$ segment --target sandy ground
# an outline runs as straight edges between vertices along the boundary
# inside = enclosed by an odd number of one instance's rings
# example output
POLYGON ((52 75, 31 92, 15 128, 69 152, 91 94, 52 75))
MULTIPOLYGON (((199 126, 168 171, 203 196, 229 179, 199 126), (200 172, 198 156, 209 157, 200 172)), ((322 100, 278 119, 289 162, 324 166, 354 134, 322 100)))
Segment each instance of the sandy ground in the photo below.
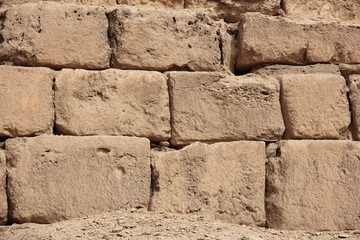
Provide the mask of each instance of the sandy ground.
POLYGON ((307 239, 316 240, 331 240, 335 239, 360 240, 360 231, 330 232, 294 231, 282 231, 244 226, 209 220, 201 216, 189 215, 176 215, 178 214, 148 212, 143 210, 134 210, 130 211, 120 211, 105 213, 90 217, 76 219, 45 225, 34 224, 30 223, 26 224, 14 224, 10 226, 4 226, 0 227, 0 240, 16 240, 27 239, 45 240, 86 239, 148 239, 190 239, 199 240, 211 239, 258 240, 268 239, 275 240, 307 239))

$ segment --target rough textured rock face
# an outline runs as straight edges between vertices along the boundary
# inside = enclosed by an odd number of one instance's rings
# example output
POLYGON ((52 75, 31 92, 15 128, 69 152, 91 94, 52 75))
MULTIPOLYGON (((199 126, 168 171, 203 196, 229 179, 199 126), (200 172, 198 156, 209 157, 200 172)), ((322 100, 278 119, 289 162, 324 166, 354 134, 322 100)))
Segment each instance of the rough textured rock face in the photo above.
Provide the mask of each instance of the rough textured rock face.
POLYGON ((353 122, 355 130, 354 134, 356 139, 360 141, 360 75, 351 75, 350 78, 350 96, 352 112, 353 122))
POLYGON ((342 75, 347 78, 351 75, 354 74, 360 74, 360 64, 339 64, 339 65, 341 72, 342 75))
POLYGON ((280 143, 281 147, 278 151, 278 157, 271 157, 267 166, 267 192, 266 197, 267 219, 269 228, 286 229, 314 229, 318 230, 355 229, 360 229, 360 220, 358 215, 360 210, 359 200, 360 196, 360 177, 359 173, 360 169, 360 146, 358 142, 344 141, 284 141, 280 143))
POLYGON ((286 138, 310 139, 336 139, 345 138, 351 120, 348 101, 346 95, 346 83, 344 78, 339 75, 320 73, 312 74, 290 74, 281 76, 281 98, 283 114, 286 128, 285 135, 286 138))
POLYGON ((43 136, 34 138, 20 138, 7 140, 6 144, 9 176, 9 186, 10 218, 16 222, 28 222, 47 223, 117 209, 144 206, 148 205, 150 190, 150 175, 149 140, 142 138, 118 137, 79 137, 57 136, 43 136))
POLYGON ((191 0, 185 0, 187 8, 208 8, 212 9, 228 22, 238 22, 243 14, 247 12, 260 12, 265 14, 274 15, 279 11, 280 7, 280 0, 254 0, 250 1, 246 0, 191 0))
POLYGON ((335 18, 345 20, 356 21, 360 21, 360 2, 356 0, 348 1, 350 0, 314 0, 310 1, 304 0, 283 0, 284 7, 287 14, 291 14, 302 15, 311 17, 312 16, 319 16, 329 18, 335 18))
POLYGON ((120 4, 133 5, 144 5, 158 7, 164 7, 179 8, 183 8, 184 6, 184 2, 187 0, 118 0, 119 5, 120 4))
POLYGON ((8 207, 7 201, 6 186, 6 161, 5 152, 4 150, 0 148, 0 224, 3 225, 7 223, 8 207))
POLYGON ((109 14, 111 43, 114 50, 114 57, 112 63, 112 67, 126 69, 138 69, 163 71, 168 70, 177 70, 212 71, 221 69, 220 30, 220 22, 211 20, 207 15, 202 13, 184 10, 180 11, 165 9, 148 8, 126 7, 120 7, 109 14))
POLYGON ((252 69, 252 72, 260 75, 276 77, 289 74, 307 74, 318 73, 333 74, 340 75, 340 70, 339 65, 331 64, 316 64, 312 65, 301 66, 281 65, 271 65, 252 69))
POLYGON ((56 111, 56 127, 59 133, 74 135, 95 135, 93 134, 144 136, 154 141, 166 140, 170 138, 170 120, 169 101, 167 81, 163 74, 156 72, 134 71, 128 71, 111 69, 102 71, 72 70, 69 69, 61 71, 57 76, 56 81, 55 101, 56 111))
POLYGON ((324 19, 309 19, 297 17, 280 17, 268 16, 257 13, 246 13, 240 24, 240 37, 238 45, 239 53, 237 64, 237 69, 245 69, 257 65, 267 63, 290 64, 333 63, 360 63, 359 41, 357 40, 360 36, 360 25, 332 20, 324 19))
POLYGON ((8 137, 29 136, 52 132, 54 118, 53 95, 53 81, 54 75, 52 70, 45 68, 31 68, 7 66, 0 66, 0 87, 1 91, 0 98, 0 137, 8 137))
POLYGON ((209 142, 239 140, 243 139, 266 140, 275 140, 280 138, 284 131, 284 127, 279 100, 279 94, 280 86, 278 81, 273 78, 254 75, 248 75, 240 77, 229 76, 219 73, 202 73, 172 72, 168 74, 169 80, 170 96, 172 116, 172 138, 171 140, 174 145, 184 145, 196 141, 202 141, 209 142))
POLYGON ((53 2, 72 3, 84 4, 95 5, 103 5, 101 4, 107 5, 111 5, 116 4, 117 0, 0 0, 0 6, 1 4, 1 3, 6 5, 19 4, 31 2, 43 2, 48 1, 53 2))
POLYGON ((186 147, 179 151, 174 151, 157 154, 154 166, 158 179, 151 206, 152 210, 176 212, 179 213, 196 213, 234 223, 264 226, 265 221, 264 202, 263 196, 265 177, 265 144, 262 142, 252 142, 240 141, 242 142, 218 143, 211 145, 200 143, 195 143, 186 147))
POLYGON ((96 7, 78 5, 49 3, 30 3, 28 4, 18 5, 8 9, 3 23, 4 27, 0 32, 4 41, 0 50, 0 60, 13 61, 16 65, 45 66, 55 68, 61 68, 65 67, 74 68, 97 69, 107 68, 109 65, 110 49, 107 36, 108 21, 105 14, 104 10, 96 7))

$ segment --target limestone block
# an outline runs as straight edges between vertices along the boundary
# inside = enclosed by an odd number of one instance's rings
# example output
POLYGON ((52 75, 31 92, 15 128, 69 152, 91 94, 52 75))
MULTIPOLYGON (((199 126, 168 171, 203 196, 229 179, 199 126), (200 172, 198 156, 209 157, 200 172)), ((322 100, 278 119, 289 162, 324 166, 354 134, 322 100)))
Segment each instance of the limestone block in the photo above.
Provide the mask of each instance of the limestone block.
POLYGON ((341 64, 339 65, 341 73, 345 78, 348 78, 350 75, 355 74, 360 74, 360 64, 341 64))
POLYGON ((339 230, 360 229, 360 220, 359 216, 360 208, 359 202, 360 196, 360 143, 349 141, 337 141, 325 140, 321 141, 303 140, 302 141, 291 140, 289 141, 281 141, 277 156, 270 158, 267 165, 267 192, 266 197, 267 221, 269 228, 284 229, 333 230, 339 230))
POLYGON ((354 135, 356 139, 356 140, 360 140, 360 75, 351 75, 350 78, 350 96, 352 115, 354 127, 354 135))
POLYGON ((1 149, 0 150, 0 225, 3 225, 7 223, 8 207, 7 201, 6 186, 6 162, 5 151, 1 149))
POLYGON ((195 11, 162 9, 146 7, 139 8, 135 7, 120 7, 109 14, 110 24, 110 41, 115 54, 112 63, 112 67, 126 69, 135 69, 165 71, 166 70, 178 70, 211 71, 221 69, 220 30, 220 22, 212 20, 205 14, 195 11))
POLYGON ((120 4, 133 5, 142 5, 158 7, 180 8, 182 8, 184 7, 184 2, 187 0, 118 0, 119 5, 120 4))
POLYGON ((250 68, 254 66, 267 63, 278 64, 301 64, 324 63, 360 63, 360 43, 358 40, 360 36, 360 24, 341 22, 333 20, 323 19, 311 19, 292 16, 288 17, 272 16, 268 16, 257 13, 246 13, 241 23, 239 35, 242 36, 239 40, 238 44, 239 54, 237 64, 237 69, 241 70, 250 68))
POLYGON ((357 0, 314 0, 310 1, 306 0, 284 0, 283 3, 286 14, 290 14, 303 15, 308 17, 313 16, 319 16, 329 18, 335 18, 345 20, 360 21, 360 2, 357 0))
POLYGON ((275 78, 258 76, 251 74, 237 77, 218 73, 205 72, 201 73, 179 72, 170 72, 168 75, 169 79, 169 83, 172 118, 172 138, 171 140, 174 145, 184 145, 196 141, 214 142, 219 141, 248 140, 274 140, 279 139, 282 135, 284 130, 284 126, 279 99, 279 94, 280 88, 279 83, 275 78))
POLYGON ((293 74, 283 75, 280 77, 282 86, 281 99, 282 108, 286 127, 285 138, 308 139, 342 139, 346 137, 347 131, 350 124, 350 116, 349 105, 346 94, 346 83, 344 78, 339 75, 320 73, 312 74, 293 74))
POLYGON ((216 0, 185 0, 186 4, 185 5, 186 8, 209 8, 214 9, 215 12, 219 14, 220 17, 225 19, 225 21, 230 22, 236 22, 240 21, 242 14, 249 12, 260 12, 266 14, 274 15, 277 14, 280 7, 280 0, 250 0, 252 1, 244 0, 220 0, 222 1, 216 0))
POLYGON ((57 76, 55 85, 56 127, 59 133, 74 135, 95 135, 93 134, 113 135, 144 136, 154 141, 158 141, 170 139, 170 121, 169 98, 166 77, 162 74, 157 72, 137 71, 127 71, 114 69, 110 69, 102 71, 93 71, 64 69, 57 76))
POLYGON ((160 211, 166 211, 180 213, 194 213, 199 214, 233 223, 263 226, 265 222, 264 202, 265 180, 265 146, 264 142, 258 142, 238 141, 240 142, 220 143, 210 145, 202 143, 195 143, 178 151, 164 152, 160 152, 155 159, 154 170, 157 176, 154 195, 152 199, 151 210, 160 211))
POLYGON ((7 140, 6 145, 9 176, 8 187, 9 199, 11 206, 10 216, 13 221, 19 223, 27 222, 48 223, 76 217, 82 217, 102 212, 118 210, 122 208, 146 207, 149 201, 150 187, 150 161, 148 156, 150 152, 150 142, 144 138, 101 136, 74 137, 70 136, 42 136, 33 138, 19 138, 7 140))
POLYGON ((116 4, 116 0, 0 0, 0 6, 1 4, 1 3, 6 5, 21 4, 31 2, 43 2, 48 1, 53 2, 72 3, 82 4, 95 5, 114 5, 116 4))
POLYGON ((6 17, 4 21, 4 27, 0 32, 4 40, 3 47, 0 51, 0 58, 12 61, 17 65, 44 66, 54 68, 62 68, 66 67, 71 68, 99 69, 108 68, 110 60, 110 48, 107 37, 108 21, 105 12, 102 8, 90 6, 69 4, 53 3, 47 3, 31 3, 19 5, 15 5, 7 10, 6 17))
POLYGON ((283 65, 271 65, 252 69, 252 72, 258 74, 265 76, 278 76, 290 74, 304 74, 319 73, 334 74, 338 75, 340 74, 340 70, 339 65, 331 64, 316 64, 312 65, 301 66, 283 65))
POLYGON ((2 65, 0 68, 0 87, 1 91, 0 98, 0 137, 6 137, 29 136, 37 135, 45 133, 51 133, 52 131, 54 119, 54 113, 53 100, 54 94, 52 89, 54 74, 52 70, 45 68, 31 68, 8 66, 2 65))

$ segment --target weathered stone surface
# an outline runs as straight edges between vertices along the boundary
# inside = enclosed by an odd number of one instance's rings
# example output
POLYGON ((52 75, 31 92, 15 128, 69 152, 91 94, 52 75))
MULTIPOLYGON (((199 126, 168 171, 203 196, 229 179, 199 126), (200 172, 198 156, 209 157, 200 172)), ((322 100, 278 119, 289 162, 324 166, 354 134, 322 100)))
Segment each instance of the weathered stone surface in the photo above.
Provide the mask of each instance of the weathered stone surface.
POLYGON ((144 8, 128 7, 120 7, 109 14, 111 44, 114 50, 114 56, 111 67, 129 69, 157 70, 161 71, 168 70, 178 70, 211 71, 221 69, 220 30, 221 22, 210 20, 210 17, 205 14, 194 11, 184 10, 157 9, 148 7, 144 8))
POLYGON ((72 68, 101 69, 109 67, 110 49, 107 36, 108 22, 105 12, 102 8, 82 5, 51 3, 27 3, 29 4, 15 5, 7 10, 6 17, 4 21, 4 27, 0 32, 4 40, 0 53, 0 59, 4 59, 12 61, 17 65, 42 66, 57 68, 67 67, 72 68))
POLYGON ((2 225, 7 223, 8 207, 7 201, 6 186, 6 162, 5 151, 1 149, 0 150, 0 224, 2 225))
POLYGON ((185 0, 185 8, 209 8, 214 9, 215 12, 219 14, 220 17, 225 19, 225 21, 230 22, 236 22, 240 21, 242 14, 249 12, 260 12, 266 14, 274 15, 279 12, 280 6, 280 0, 250 0, 252 1, 244 0, 200 0, 185 0))
POLYGON ((345 20, 360 21, 360 2, 357 0, 314 0, 310 1, 306 0, 284 0, 283 3, 285 10, 286 14, 292 14, 308 16, 319 16, 329 18, 335 18, 345 20))
POLYGON ((341 73, 345 78, 348 78, 350 75, 355 74, 360 74, 360 64, 341 64, 339 65, 341 73))
POLYGON ((0 137, 6 137, 29 136, 52 132, 54 117, 53 96, 54 94, 52 88, 54 75, 52 70, 45 68, 31 68, 7 66, 0 66, 0 87, 1 91, 0 98, 0 137))
POLYGON ((346 83, 344 78, 339 75, 320 73, 312 74, 293 74, 283 75, 280 77, 282 86, 281 99, 281 103, 286 127, 285 138, 310 139, 338 139, 345 138, 350 122, 349 104, 346 95, 346 83))
POLYGON ((168 73, 172 116, 172 138, 171 140, 174 145, 184 145, 196 141, 204 141, 208 142, 240 140, 275 140, 280 138, 283 133, 284 127, 279 100, 279 82, 273 78, 254 75, 249 75, 238 77, 225 75, 220 73, 214 73, 208 72, 200 73, 178 72, 168 73))
POLYGON ((181 213, 199 213, 206 216, 234 223, 263 226, 265 222, 264 202, 265 180, 265 142, 256 142, 238 141, 240 142, 220 143, 209 145, 202 143, 195 143, 178 151, 165 152, 157 154, 155 159, 154 170, 158 178, 155 186, 155 190, 151 205, 151 210, 160 211, 167 211, 181 213))
POLYGON ((257 68, 252 69, 252 72, 258 74, 265 76, 279 76, 289 74, 305 74, 318 73, 335 74, 339 75, 340 74, 340 70, 339 65, 331 64, 316 64, 312 65, 303 66, 281 65, 271 65, 263 67, 257 68))
POLYGON ((267 192, 266 197, 267 219, 269 228, 286 229, 340 230, 355 229, 360 229, 360 221, 359 217, 360 207, 359 203, 360 195, 360 143, 348 141, 328 141, 330 140, 319 141, 303 140, 301 141, 292 140, 280 142, 281 147, 278 150, 278 157, 271 157, 267 165, 267 192))
POLYGON ((352 114, 354 131, 354 135, 356 139, 356 140, 360 140, 360 75, 351 75, 349 81, 350 79, 350 97, 352 114))
POLYGON ((33 138, 19 138, 7 140, 6 145, 9 176, 8 186, 9 200, 11 204, 10 215, 13 222, 25 222, 48 223, 107 211, 141 206, 146 207, 149 201, 150 187, 150 159, 148 155, 150 151, 150 142, 144 138, 118 137, 105 136, 95 137, 47 136, 33 138))
POLYGON ((53 2, 72 3, 84 4, 95 5, 112 5, 116 4, 116 0, 0 0, 0 6, 1 4, 1 3, 6 5, 21 4, 31 2, 42 2, 49 1, 53 2))
POLYGON ((180 8, 184 8, 184 4, 185 0, 118 0, 119 5, 120 4, 133 5, 144 5, 158 7, 163 7, 180 8))
POLYGON ((155 141, 170 139, 170 120, 169 99, 167 81, 164 75, 157 72, 135 71, 128 71, 112 69, 101 71, 73 70, 67 69, 61 71, 57 76, 55 85, 56 127, 60 133, 72 135, 91 135, 95 134, 118 135, 143 136, 155 141))
POLYGON ((246 13, 241 23, 239 35, 241 36, 238 43, 239 54, 237 64, 239 70, 250 68, 253 66, 266 63, 279 64, 300 64, 323 63, 360 63, 360 43, 358 40, 360 37, 360 24, 341 22, 333 20, 317 19, 311 19, 296 17, 290 17, 268 16, 257 13, 246 13))

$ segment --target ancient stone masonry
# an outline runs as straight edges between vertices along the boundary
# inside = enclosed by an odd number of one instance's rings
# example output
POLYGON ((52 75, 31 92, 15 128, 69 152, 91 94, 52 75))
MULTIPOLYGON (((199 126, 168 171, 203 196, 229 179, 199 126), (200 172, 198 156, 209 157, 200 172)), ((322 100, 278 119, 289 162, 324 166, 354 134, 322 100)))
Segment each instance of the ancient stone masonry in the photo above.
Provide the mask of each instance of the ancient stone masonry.
POLYGON ((358 1, 232 0, 90 0, 0 0, 0 224, 25 223, 49 223, 114 210, 134 208, 200 215, 232 223, 281 229, 332 230, 360 229, 360 62, 360 22, 358 1))

